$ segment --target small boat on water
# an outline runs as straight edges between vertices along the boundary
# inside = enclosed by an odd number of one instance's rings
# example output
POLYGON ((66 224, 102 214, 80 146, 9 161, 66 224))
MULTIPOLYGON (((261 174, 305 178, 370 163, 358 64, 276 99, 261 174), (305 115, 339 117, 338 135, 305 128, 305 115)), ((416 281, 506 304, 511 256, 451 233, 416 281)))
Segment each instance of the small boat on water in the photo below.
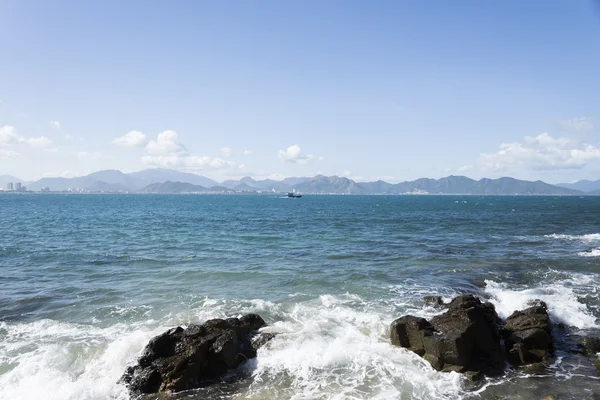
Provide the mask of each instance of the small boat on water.
POLYGON ((288 192, 287 197, 290 198, 301 198, 302 196, 302 194, 300 193, 292 192, 288 192))

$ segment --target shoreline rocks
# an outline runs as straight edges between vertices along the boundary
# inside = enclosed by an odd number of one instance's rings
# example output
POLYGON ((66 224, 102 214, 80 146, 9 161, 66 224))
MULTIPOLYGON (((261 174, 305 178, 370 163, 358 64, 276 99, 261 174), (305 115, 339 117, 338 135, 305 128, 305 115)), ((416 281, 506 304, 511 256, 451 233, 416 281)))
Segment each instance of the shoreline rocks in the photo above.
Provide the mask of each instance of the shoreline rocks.
POLYGON ((473 295, 464 295, 454 299, 447 305, 448 309, 445 313, 434 317, 430 321, 412 316, 404 316, 391 323, 391 339, 393 344, 410 349, 421 356, 431 364, 434 369, 441 371, 473 372, 473 376, 483 373, 489 375, 496 375, 501 374, 504 368, 504 359, 500 341, 498 325, 499 320, 493 306, 489 303, 483 303, 473 295))
POLYGON ((446 306, 448 311, 429 320, 409 315, 399 318, 392 322, 390 337, 393 345, 407 348, 424 358, 438 371, 455 371, 463 373, 471 380, 478 379, 482 375, 495 376, 503 374, 507 362, 514 366, 529 366, 549 361, 553 349, 552 326, 545 303, 537 302, 527 309, 513 313, 503 324, 491 303, 484 303, 472 295, 463 295, 455 298, 446 306))
POLYGON ((516 311, 506 319, 506 323, 503 329, 503 333, 508 362, 515 366, 544 362, 548 361, 553 346, 552 327, 548 313, 546 304, 542 302, 541 304, 520 311, 516 311))
POLYGON ((169 330, 153 338, 146 346, 136 365, 128 367, 121 379, 133 394, 146 394, 162 392, 176 392, 205 386, 221 378, 230 370, 235 368, 256 356, 257 349, 273 337, 273 334, 257 334, 257 330, 266 325, 264 320, 258 314, 249 314, 240 318, 218 319, 210 320, 200 325, 190 325, 185 329, 178 327, 169 330))

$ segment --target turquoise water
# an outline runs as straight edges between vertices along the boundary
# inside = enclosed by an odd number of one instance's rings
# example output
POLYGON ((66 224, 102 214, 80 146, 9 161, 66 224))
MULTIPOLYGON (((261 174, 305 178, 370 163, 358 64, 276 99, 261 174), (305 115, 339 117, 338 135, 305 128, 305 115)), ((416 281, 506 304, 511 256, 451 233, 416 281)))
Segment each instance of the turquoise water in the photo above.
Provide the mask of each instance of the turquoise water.
POLYGON ((600 383, 589 360, 561 349, 553 366, 536 377, 513 371, 502 378, 473 386, 463 381, 460 375, 437 373, 412 353, 389 345, 388 323, 407 312, 428 317, 440 311, 424 306, 422 296, 436 293, 448 298, 463 292, 474 293, 493 302, 504 318, 536 297, 548 301, 553 320, 571 327, 558 333, 567 343, 573 334, 597 334, 600 327, 600 197, 350 196, 306 196, 298 200, 265 195, 116 195, 0 194, 0 399, 127 399, 126 390, 116 382, 126 366, 134 361, 149 338, 172 326, 249 312, 260 313, 279 336, 240 372, 246 377, 235 384, 185 394, 193 398, 306 399, 380 399, 543 398, 550 394, 565 399, 580 399, 600 390, 600 383))

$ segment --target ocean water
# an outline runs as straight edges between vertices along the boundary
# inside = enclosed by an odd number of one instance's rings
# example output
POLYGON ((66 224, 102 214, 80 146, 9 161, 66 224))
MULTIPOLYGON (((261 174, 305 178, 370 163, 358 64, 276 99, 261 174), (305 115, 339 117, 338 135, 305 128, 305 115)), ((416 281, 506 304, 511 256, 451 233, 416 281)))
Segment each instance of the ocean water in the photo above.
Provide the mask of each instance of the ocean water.
POLYGON ((412 352, 389 345, 389 322, 407 313, 429 317, 441 312, 422 303, 424 295, 442 295, 447 300, 460 293, 473 293, 494 303, 503 318, 535 298, 547 301, 553 321, 566 326, 556 330, 557 340, 564 350, 581 334, 600 334, 600 197, 357 196, 307 196, 296 200, 270 195, 114 195, 0 194, 0 400, 128 399, 127 390, 117 382, 127 365, 132 364, 150 338, 170 327, 256 311, 278 336, 252 361, 233 373, 240 378, 231 383, 171 396, 180 399, 494 399, 584 399, 600 391, 600 381, 588 358, 559 349, 552 367, 535 375, 511 370, 504 377, 471 384, 455 373, 438 373, 412 352))

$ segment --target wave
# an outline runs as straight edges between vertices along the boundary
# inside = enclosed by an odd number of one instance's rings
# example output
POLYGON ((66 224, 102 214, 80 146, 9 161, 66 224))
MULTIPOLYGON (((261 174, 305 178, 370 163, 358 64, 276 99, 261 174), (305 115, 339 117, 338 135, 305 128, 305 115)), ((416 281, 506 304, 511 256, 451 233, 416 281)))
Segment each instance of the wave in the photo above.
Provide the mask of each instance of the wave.
POLYGON ((588 257, 599 257, 600 255, 600 248, 596 248, 589 251, 583 251, 578 253, 579 256, 588 257))
POLYGON ((550 316, 553 321, 583 329, 600 328, 597 319, 586 305, 580 301, 580 297, 576 294, 575 287, 584 288, 589 286, 588 292, 592 292, 592 288, 598 284, 593 277, 585 275, 575 275, 571 278, 547 283, 542 283, 538 286, 526 288, 513 288, 504 283, 486 280, 485 292, 490 295, 490 302, 494 305, 500 317, 505 318, 511 315, 514 311, 523 309, 529 306, 532 301, 538 299, 547 303, 550 316))
POLYGON ((600 242, 600 233, 577 235, 559 234, 553 233, 555 234, 546 235, 543 237, 561 240, 575 241, 579 241, 587 243, 594 242, 600 242))
MULTIPOLYGON (((258 312, 272 322, 267 330, 278 334, 267 346, 259 350, 258 358, 244 366, 253 377, 250 384, 241 387, 231 397, 311 399, 378 399, 401 398, 436 399, 460 399, 468 396, 463 387, 463 377, 459 374, 437 372, 426 362, 410 351, 392 346, 389 342, 389 312, 355 295, 324 295, 298 303, 277 304, 262 300, 242 301, 205 299, 196 308, 176 316, 167 316, 161 321, 148 320, 134 324, 119 323, 106 327, 60 322, 48 319, 23 323, 0 323, 0 364, 8 367, 0 376, 0 398, 26 400, 81 400, 128 399, 127 388, 117 383, 126 366, 133 362, 150 338, 174 325, 228 315, 232 316, 247 312, 258 312)), ((197 398, 205 398, 200 391, 197 398)))

